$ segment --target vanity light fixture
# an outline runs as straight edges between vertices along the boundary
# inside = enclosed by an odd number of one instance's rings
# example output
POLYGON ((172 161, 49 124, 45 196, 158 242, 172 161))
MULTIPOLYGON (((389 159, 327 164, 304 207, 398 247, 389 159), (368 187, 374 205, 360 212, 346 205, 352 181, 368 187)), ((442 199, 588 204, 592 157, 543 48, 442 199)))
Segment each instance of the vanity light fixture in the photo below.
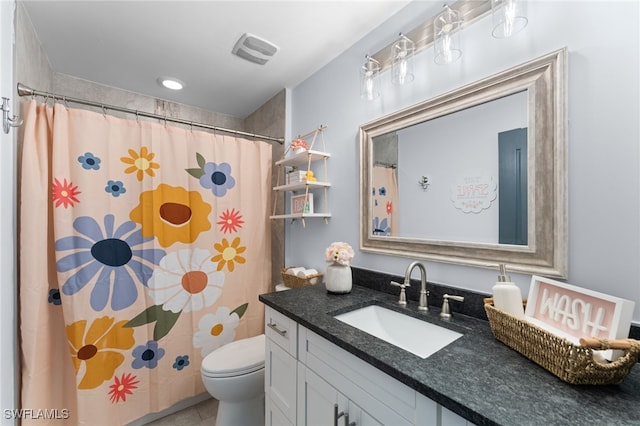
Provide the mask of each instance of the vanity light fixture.
POLYGON ((368 101, 372 101, 380 96, 380 82, 378 77, 380 72, 380 63, 368 55, 366 55, 366 61, 361 68, 360 77, 360 88, 361 98, 368 101))
POLYGON ((183 89, 185 85, 183 82, 175 78, 171 77, 159 77, 157 80, 158 84, 159 84, 163 87, 168 89, 177 91, 183 89))
POLYGON ((491 0, 493 27, 492 35, 496 38, 507 38, 519 32, 526 27, 528 20, 526 10, 526 1, 522 0, 491 0))
POLYGON ((414 80, 413 69, 413 55, 415 51, 415 43, 402 33, 399 33, 400 38, 393 44, 391 51, 392 71, 392 81, 394 84, 403 85, 414 80))
POLYGON ((460 47, 459 36, 461 26, 463 22, 458 11, 450 8, 447 4, 443 6, 445 10, 434 19, 433 28, 434 26, 434 60, 436 64, 449 64, 459 59, 462 55, 462 51, 460 47))

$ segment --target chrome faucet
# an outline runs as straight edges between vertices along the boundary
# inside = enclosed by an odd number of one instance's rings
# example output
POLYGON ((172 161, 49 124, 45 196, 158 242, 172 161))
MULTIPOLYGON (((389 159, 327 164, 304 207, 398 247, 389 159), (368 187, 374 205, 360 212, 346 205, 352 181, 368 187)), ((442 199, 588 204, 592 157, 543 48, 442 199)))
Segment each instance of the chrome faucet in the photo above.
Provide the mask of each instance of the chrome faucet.
POLYGON ((427 299, 428 293, 426 289, 426 270, 423 264, 414 260, 406 269, 404 283, 402 284, 397 283, 393 282, 391 284, 401 287, 400 304, 406 304, 406 300, 404 297, 404 288, 410 286, 410 282, 412 270, 417 266, 419 268, 421 275, 421 286, 419 298, 419 305, 417 309, 427 311, 428 309, 428 304, 427 299))

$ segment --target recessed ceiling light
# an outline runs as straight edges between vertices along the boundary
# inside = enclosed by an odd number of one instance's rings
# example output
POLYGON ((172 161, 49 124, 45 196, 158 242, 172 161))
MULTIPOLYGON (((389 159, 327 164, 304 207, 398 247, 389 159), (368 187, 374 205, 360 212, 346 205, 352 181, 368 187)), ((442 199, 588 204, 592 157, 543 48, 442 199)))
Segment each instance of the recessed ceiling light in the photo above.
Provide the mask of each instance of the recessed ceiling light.
POLYGON ((185 84, 181 81, 175 78, 171 77, 161 77, 157 79, 157 81, 160 85, 166 88, 173 90, 180 90, 184 88, 185 84))

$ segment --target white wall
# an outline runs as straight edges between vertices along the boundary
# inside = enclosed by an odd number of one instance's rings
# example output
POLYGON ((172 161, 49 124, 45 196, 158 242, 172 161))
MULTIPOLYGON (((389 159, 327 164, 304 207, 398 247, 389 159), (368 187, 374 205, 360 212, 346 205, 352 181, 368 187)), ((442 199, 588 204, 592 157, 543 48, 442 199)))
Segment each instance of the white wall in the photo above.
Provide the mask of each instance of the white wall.
MULTIPOLYGON (((17 313, 15 309, 16 288, 15 255, 16 228, 15 219, 15 209, 10 207, 15 206, 15 163, 14 151, 16 130, 12 129, 7 135, 0 129, 0 205, 4 208, 0 209, 0 368, 0 424, 5 425, 15 424, 14 419, 6 415, 4 410, 15 408, 17 399, 17 377, 16 372, 18 363, 17 358, 17 313)), ((13 72, 14 2, 0 1, 0 96, 10 98, 11 115, 18 113, 14 105, 13 72)))
MULTIPOLYGON (((331 222, 307 220, 306 229, 299 222, 287 223, 285 263, 325 269, 324 250, 333 241, 348 241, 356 250, 353 266, 401 275, 412 259, 364 253, 357 250, 359 222, 358 205, 358 125, 566 46, 569 52, 569 283, 635 301, 634 322, 640 321, 640 134, 638 123, 640 112, 640 24, 640 6, 638 1, 535 1, 529 3, 529 26, 511 39, 498 40, 491 37, 491 16, 487 15, 466 28, 462 35, 463 58, 450 66, 435 66, 432 49, 416 54, 415 81, 407 87, 393 87, 384 83, 381 99, 367 104, 359 99, 359 69, 367 53, 374 53, 394 40, 400 31, 407 32, 441 11, 441 3, 415 1, 292 91, 292 117, 288 134, 305 133, 321 124, 329 125, 324 136, 332 156, 329 162, 331 222), (605 25, 603 17, 615 17, 615 25, 605 25)), ((428 280, 487 293, 496 280, 496 271, 426 261, 428 280)), ((528 292, 530 276, 512 274, 512 278, 522 287, 524 294, 528 292)))

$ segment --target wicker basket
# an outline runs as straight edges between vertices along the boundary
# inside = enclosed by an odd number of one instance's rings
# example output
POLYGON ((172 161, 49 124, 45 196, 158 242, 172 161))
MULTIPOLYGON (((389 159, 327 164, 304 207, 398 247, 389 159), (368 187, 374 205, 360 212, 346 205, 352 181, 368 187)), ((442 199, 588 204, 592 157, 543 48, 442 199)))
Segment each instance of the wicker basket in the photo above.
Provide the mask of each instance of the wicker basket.
POLYGON ((287 268, 281 269, 281 274, 283 282, 287 287, 294 288, 298 288, 303 287, 309 285, 313 285, 322 282, 322 273, 318 273, 310 275, 304 278, 293 275, 285 273, 291 267, 287 268), (312 283, 312 279, 314 282, 312 283))
MULTIPOLYGON (((593 349, 585 346, 578 346, 541 328, 522 320, 494 307, 492 299, 485 299, 485 310, 493 333, 495 338, 541 366, 564 381, 572 384, 589 385, 599 385, 618 384, 628 375, 631 369, 637 362, 640 355, 640 341, 629 339, 631 343, 630 348, 626 350, 624 355, 612 362, 598 362, 593 359, 593 349)), ((602 349, 608 349, 605 345, 602 349)))

